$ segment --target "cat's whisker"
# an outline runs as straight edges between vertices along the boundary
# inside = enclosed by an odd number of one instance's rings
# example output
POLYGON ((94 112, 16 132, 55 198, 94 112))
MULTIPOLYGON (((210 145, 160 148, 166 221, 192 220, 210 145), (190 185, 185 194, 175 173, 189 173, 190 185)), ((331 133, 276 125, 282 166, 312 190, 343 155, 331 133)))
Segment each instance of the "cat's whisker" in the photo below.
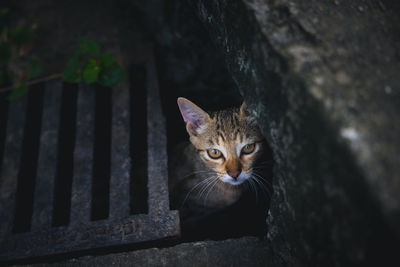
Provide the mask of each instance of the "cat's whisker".
POLYGON ((257 182, 255 183, 259 185, 259 186, 262 190, 262 191, 266 196, 271 197, 272 195, 272 191, 269 189, 264 185, 258 182, 257 179, 253 180, 257 182))
POLYGON ((202 185, 200 189, 198 190, 197 194, 197 198, 201 198, 201 196, 206 188, 215 180, 211 179, 207 179, 207 182, 203 184, 202 185))
POLYGON ((259 186, 268 196, 272 196, 272 189, 269 188, 271 183, 267 184, 262 183, 264 182, 268 183, 268 181, 266 180, 260 175, 253 171, 252 174, 251 179, 256 182, 255 183, 259 185, 259 186))
POLYGON ((215 176, 211 178, 213 178, 213 179, 207 183, 199 193, 198 196, 199 199, 202 199, 203 194, 205 193, 210 186, 212 186, 212 184, 216 181, 214 180, 218 180, 218 176, 215 176))
POLYGON ((248 184, 252 191, 253 190, 255 192, 256 198, 256 202, 258 202, 258 192, 256 186, 255 184, 254 186, 254 180, 253 182, 251 178, 249 179, 248 180, 248 184))
POLYGON ((252 175, 253 175, 258 178, 264 182, 268 183, 267 184, 272 186, 272 184, 264 178, 262 174, 257 171, 253 169, 252 170, 252 175))
POLYGON ((260 188, 263 194, 265 194, 270 197, 272 194, 272 193, 264 184, 260 183, 260 181, 254 176, 251 177, 251 178, 255 183, 256 186, 260 188))
POLYGON ((217 172, 213 171, 197 171, 193 172, 184 176, 183 178, 185 178, 198 174, 209 174, 207 173, 211 174, 215 174, 217 172))
POLYGON ((218 177, 213 177, 213 178, 208 180, 206 184, 205 182, 199 190, 197 195, 200 200, 202 198, 202 196, 209 186, 211 186, 211 185, 215 180, 218 177))
POLYGON ((182 208, 184 205, 184 204, 192 192, 198 187, 205 183, 209 182, 209 180, 213 179, 216 177, 212 177, 205 179, 198 183, 194 186, 191 189, 186 195, 184 200, 181 206, 182 208))
POLYGON ((213 189, 215 186, 220 180, 218 179, 217 178, 211 187, 210 187, 204 199, 204 206, 206 206, 207 200, 209 194, 213 189))
POLYGON ((257 171, 253 169, 252 170, 252 174, 253 174, 258 177, 261 181, 266 183, 268 186, 272 187, 272 183, 266 179, 257 171))
POLYGON ((258 203, 258 193, 257 186, 253 180, 251 180, 252 185, 253 183, 254 190, 256 193, 256 200, 258 203))

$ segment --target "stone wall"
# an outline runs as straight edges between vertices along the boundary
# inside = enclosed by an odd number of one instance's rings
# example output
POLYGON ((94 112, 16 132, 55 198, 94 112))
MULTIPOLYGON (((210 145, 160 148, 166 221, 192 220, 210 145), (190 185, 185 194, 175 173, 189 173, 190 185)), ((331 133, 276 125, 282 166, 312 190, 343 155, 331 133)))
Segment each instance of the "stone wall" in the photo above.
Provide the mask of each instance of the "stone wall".
POLYGON ((400 82, 399 75, 400 21, 391 1, 362 1, 242 0, 190 0, 194 10, 207 28, 212 39, 225 56, 226 64, 237 86, 258 119, 264 134, 272 147, 276 164, 274 172, 274 195, 268 220, 269 230, 268 239, 274 252, 271 264, 281 266, 333 266, 368 262, 372 264, 391 260, 392 255, 390 249, 397 241, 400 230, 400 124, 398 118, 400 111, 400 82))

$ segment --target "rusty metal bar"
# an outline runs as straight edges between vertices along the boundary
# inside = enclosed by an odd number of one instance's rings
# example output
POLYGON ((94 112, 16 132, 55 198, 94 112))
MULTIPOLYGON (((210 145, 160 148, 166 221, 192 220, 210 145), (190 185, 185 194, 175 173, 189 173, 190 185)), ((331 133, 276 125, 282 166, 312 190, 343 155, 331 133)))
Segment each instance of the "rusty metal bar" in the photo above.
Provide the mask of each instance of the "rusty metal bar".
POLYGON ((149 193, 148 202, 150 215, 164 213, 169 210, 168 185, 167 158, 166 131, 165 119, 164 117, 161 108, 160 96, 158 83, 156 66, 155 66, 153 53, 149 51, 147 59, 146 69, 147 75, 147 116, 148 120, 147 124, 148 140, 148 185, 149 193))
POLYGON ((27 103, 26 98, 11 104, 9 108, 6 142, 0 185, 0 264, 11 260, 22 259, 74 252, 104 247, 153 241, 179 236, 180 232, 178 212, 169 210, 167 179, 167 161, 165 120, 162 114, 156 69, 152 52, 150 47, 143 52, 144 62, 139 62, 146 67, 147 78, 142 91, 140 86, 138 93, 146 93, 146 108, 142 107, 147 113, 147 184, 148 196, 146 214, 130 214, 131 191, 131 150, 130 143, 133 131, 140 131, 145 137, 146 127, 138 127, 131 129, 131 95, 127 85, 112 89, 111 158, 111 172, 109 192, 109 218, 91 221, 92 183, 93 176, 95 112, 95 87, 80 85, 77 101, 76 129, 73 159, 73 171, 71 195, 71 205, 69 222, 51 225, 53 213, 58 210, 53 207, 55 179, 59 157, 58 144, 61 134, 60 129, 61 97, 60 81, 48 82, 45 93, 37 176, 37 184, 34 192, 32 226, 31 231, 12 233, 15 199, 20 163, 21 151, 27 103))
POLYGON ((94 87, 83 85, 81 85, 78 92, 77 109, 77 115, 76 138, 74 152, 74 163, 73 167, 74 175, 73 174, 71 201, 71 213, 70 220, 71 224, 78 224, 87 223, 90 221, 91 197, 91 191, 93 155, 94 125, 95 95, 94 87))
POLYGON ((176 225, 178 221, 175 213, 169 213, 161 219, 157 220, 147 215, 136 215, 122 220, 114 221, 103 221, 103 220, 91 222, 90 225, 83 224, 72 227, 59 227, 47 229, 43 229, 39 231, 33 232, 15 234, 0 241, 2 247, 0 251, 0 262, 6 260, 20 258, 36 257, 61 253, 78 251, 116 245, 133 244, 142 242, 162 239, 168 237, 173 237, 179 235, 179 230, 176 225))
POLYGON ((129 190, 130 168, 131 166, 129 150, 130 127, 129 123, 130 119, 129 110, 129 89, 127 85, 124 85, 113 88, 112 93, 112 99, 113 103, 112 108, 111 160, 110 196, 110 219, 120 219, 129 216, 129 190))

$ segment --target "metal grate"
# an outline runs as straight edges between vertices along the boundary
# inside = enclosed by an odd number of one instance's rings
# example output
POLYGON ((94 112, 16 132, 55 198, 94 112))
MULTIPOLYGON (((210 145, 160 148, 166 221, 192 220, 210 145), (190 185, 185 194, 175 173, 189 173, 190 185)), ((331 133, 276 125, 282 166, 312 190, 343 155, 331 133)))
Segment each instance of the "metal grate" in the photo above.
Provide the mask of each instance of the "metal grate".
POLYGON ((10 103, 7 110, 3 107, 3 114, 7 114, 6 129, 0 129, 0 144, 3 130, 3 154, 0 147, 0 222, 0 262, 86 250, 95 248, 152 241, 178 236, 180 232, 178 212, 169 210, 167 182, 167 161, 165 122, 162 112, 153 53, 147 53, 143 62, 136 66, 130 86, 122 86, 110 89, 87 86, 74 87, 63 83, 59 80, 53 80, 30 90, 29 97, 10 103), (140 156, 135 158, 135 146, 145 149, 146 164, 139 167, 140 156), (136 179, 143 167, 147 167, 144 173, 146 179, 141 182, 136 179), (134 79, 136 75, 145 75, 145 84, 134 79), (141 201, 137 195, 142 195, 142 207, 135 202, 141 201), (146 140, 135 140, 143 135, 146 140))

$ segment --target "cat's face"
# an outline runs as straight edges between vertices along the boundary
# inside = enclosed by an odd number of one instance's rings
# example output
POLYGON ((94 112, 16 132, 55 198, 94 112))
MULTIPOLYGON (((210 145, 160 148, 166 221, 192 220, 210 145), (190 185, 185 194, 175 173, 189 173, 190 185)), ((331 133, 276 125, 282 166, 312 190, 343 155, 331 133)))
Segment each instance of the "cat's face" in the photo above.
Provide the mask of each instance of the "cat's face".
POLYGON ((241 108, 225 110, 208 114, 197 106, 188 100, 180 97, 178 101, 179 108, 186 123, 186 128, 190 136, 191 141, 198 151, 200 156, 207 165, 214 170, 221 181, 236 186, 241 184, 253 175, 252 169, 255 162, 261 154, 263 150, 264 139, 254 119, 247 114, 245 110, 245 104, 241 108))

